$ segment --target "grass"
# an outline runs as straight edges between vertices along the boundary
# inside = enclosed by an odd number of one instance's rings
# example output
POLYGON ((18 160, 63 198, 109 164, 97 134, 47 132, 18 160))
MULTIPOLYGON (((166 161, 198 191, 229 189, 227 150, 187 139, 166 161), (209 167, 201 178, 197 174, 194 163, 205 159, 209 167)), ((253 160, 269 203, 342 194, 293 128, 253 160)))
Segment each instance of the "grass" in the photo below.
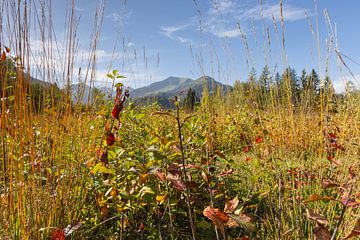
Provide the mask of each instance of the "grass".
MULTIPOLYGON (((350 91, 344 96, 338 96, 322 89, 314 101, 310 91, 302 91, 299 102, 294 104, 290 74, 284 74, 284 85, 271 85, 265 94, 257 83, 240 84, 224 96, 219 90, 210 96, 205 96, 191 114, 179 108, 165 111, 155 104, 143 107, 135 106, 129 99, 123 110, 120 102, 115 102, 120 118, 114 115, 114 101, 97 101, 94 105, 80 106, 71 102, 68 87, 72 84, 76 49, 76 18, 73 3, 69 3, 67 21, 66 58, 59 64, 51 57, 56 46, 47 46, 42 53, 48 65, 41 66, 46 79, 56 78, 53 67, 58 65, 67 82, 64 90, 60 91, 42 89, 43 95, 33 97, 27 75, 14 73, 3 58, 0 63, 1 89, 1 102, 0 239, 57 239, 63 239, 100 239, 314 239, 337 239, 347 237, 359 223, 359 184, 358 179, 360 147, 360 100, 358 91, 350 91), (34 99, 47 103, 40 107, 34 99), (319 238, 320 232, 326 235, 319 238)), ((1 14, 10 18, 0 18, 4 26, 21 24, 29 33, 20 29, 12 31, 1 29, 0 43, 6 39, 11 44, 9 52, 0 46, 7 57, 13 56, 17 66, 30 71, 31 48, 28 36, 33 28, 27 24, 30 17, 24 13, 33 9, 33 5, 21 5, 16 1, 1 4, 1 14)), ((95 56, 102 23, 104 2, 100 2, 94 22, 94 32, 84 82, 92 84, 96 62, 95 56)), ((51 16, 45 14, 50 6, 44 4, 42 20, 46 23, 51 23, 51 16)), ((40 32, 52 35, 51 24, 41 24, 40 32)), ((108 76, 118 80, 116 71, 108 76)), ((248 46, 247 39, 243 36, 244 46, 248 46)), ((282 45, 286 41, 282 31, 282 45)), ((124 90, 118 85, 118 92, 124 90)))

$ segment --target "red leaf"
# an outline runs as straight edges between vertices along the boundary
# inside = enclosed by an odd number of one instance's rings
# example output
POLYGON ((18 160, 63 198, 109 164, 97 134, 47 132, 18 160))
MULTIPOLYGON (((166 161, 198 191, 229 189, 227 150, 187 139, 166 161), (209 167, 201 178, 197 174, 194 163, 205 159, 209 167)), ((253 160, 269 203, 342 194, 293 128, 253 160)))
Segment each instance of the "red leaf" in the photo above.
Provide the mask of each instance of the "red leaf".
POLYGON ((115 137, 113 133, 110 133, 108 136, 107 140, 107 144, 108 146, 112 146, 115 142, 115 137))
POLYGON ((329 136, 330 137, 334 139, 338 138, 337 137, 334 133, 330 133, 328 134, 329 136))
POLYGON ((251 146, 247 146, 243 147, 243 152, 245 153, 249 152, 251 146))
POLYGON ((225 235, 224 224, 222 223, 225 223, 229 221, 229 218, 227 214, 216 208, 214 208, 210 206, 207 206, 203 211, 203 215, 212 221, 215 226, 220 230, 223 236, 225 235))
POLYGON ((1 57, 1 61, 4 61, 6 58, 6 54, 7 53, 3 52, 1 57))
POLYGON ((65 240, 65 234, 63 230, 61 229, 57 229, 53 231, 51 235, 51 240, 65 240))
POLYGON ((256 143, 258 144, 262 142, 263 142, 263 138, 261 137, 257 137, 255 140, 256 143))
POLYGON ((216 208, 209 206, 203 210, 203 215, 207 217, 209 219, 213 221, 216 220, 218 220, 224 223, 226 223, 229 219, 228 215, 217 208, 216 208))
POLYGON ((123 107, 123 103, 121 101, 119 104, 115 104, 115 105, 112 111, 112 115, 115 119, 119 120, 119 116, 121 111, 122 111, 123 107))
POLYGON ((5 49, 8 54, 10 52, 10 48, 5 46, 5 49))
POLYGON ((102 152, 100 159, 102 163, 104 163, 106 166, 108 163, 108 153, 106 149, 104 152, 102 152))

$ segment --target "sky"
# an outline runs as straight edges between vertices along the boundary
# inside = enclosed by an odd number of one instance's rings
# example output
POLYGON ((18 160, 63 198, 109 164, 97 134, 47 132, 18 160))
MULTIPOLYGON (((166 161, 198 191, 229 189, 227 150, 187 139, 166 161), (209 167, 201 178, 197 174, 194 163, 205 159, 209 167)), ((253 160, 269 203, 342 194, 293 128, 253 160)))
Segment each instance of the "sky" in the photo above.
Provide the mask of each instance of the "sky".
MULTIPOLYGON (((323 78, 327 72, 334 81, 335 89, 340 92, 344 90, 344 81, 350 80, 360 87, 360 32, 356 27, 360 22, 360 1, 356 0, 283 0, 283 8, 284 28, 282 27, 279 1, 266 0, 122 0, 106 0, 104 16, 97 53, 96 77, 98 86, 106 80, 105 75, 111 69, 116 69, 127 78, 123 81, 129 86, 135 88, 165 79, 170 76, 196 78, 207 75, 227 84, 233 84, 235 80, 245 81, 253 66, 259 75, 265 63, 269 66, 272 73, 282 72, 287 65, 295 68, 299 76, 303 68, 309 72, 313 67, 323 78), (351 72, 341 63, 335 49, 341 55, 351 72), (282 48, 283 30, 284 29, 284 49, 282 48)), ((77 30, 78 46, 76 68, 83 67, 84 56, 89 50, 95 12, 99 1, 91 0, 76 0, 76 15, 80 18, 77 30)), ((65 36, 64 19, 66 11, 66 6, 65 1, 53 1, 52 12, 54 29, 59 39, 65 36)))

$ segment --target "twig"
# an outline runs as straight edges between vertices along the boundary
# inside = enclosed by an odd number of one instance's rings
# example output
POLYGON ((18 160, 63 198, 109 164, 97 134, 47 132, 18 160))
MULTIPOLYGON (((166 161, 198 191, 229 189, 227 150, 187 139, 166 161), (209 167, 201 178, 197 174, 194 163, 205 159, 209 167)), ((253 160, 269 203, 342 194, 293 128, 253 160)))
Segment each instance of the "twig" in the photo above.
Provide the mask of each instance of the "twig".
POLYGON ((336 236, 336 235, 341 224, 343 220, 345 212, 346 212, 347 206, 350 200, 351 195, 353 188, 353 184, 350 188, 345 204, 343 204, 343 208, 338 222, 334 230, 333 234, 331 238, 331 240, 335 240, 336 236))
POLYGON ((180 121, 180 117, 179 102, 177 102, 176 105, 176 117, 178 128, 178 133, 180 145, 181 156, 183 173, 184 176, 183 177, 185 183, 186 197, 186 198, 188 209, 189 218, 191 227, 192 237, 193 240, 196 240, 196 231, 194 222, 193 218, 193 214, 190 202, 190 194, 187 177, 186 176, 185 159, 185 155, 183 145, 182 134, 181 127, 182 125, 180 121))

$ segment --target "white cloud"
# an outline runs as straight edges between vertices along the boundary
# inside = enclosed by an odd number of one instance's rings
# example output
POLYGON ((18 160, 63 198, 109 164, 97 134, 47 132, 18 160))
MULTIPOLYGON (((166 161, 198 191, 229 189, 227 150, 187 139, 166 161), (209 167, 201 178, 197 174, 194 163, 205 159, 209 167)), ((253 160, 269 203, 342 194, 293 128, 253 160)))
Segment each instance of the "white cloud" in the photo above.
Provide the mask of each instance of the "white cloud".
POLYGON ((170 26, 162 26, 160 27, 161 31, 160 33, 165 36, 173 40, 183 43, 192 43, 192 41, 191 39, 182 37, 177 35, 178 32, 184 30, 190 26, 190 24, 184 24, 186 25, 170 26))
POLYGON ((221 38, 232 38, 241 36, 241 31, 240 33, 239 29, 235 28, 236 29, 227 30, 223 30, 213 31, 212 33, 218 37, 221 38))
POLYGON ((136 44, 132 42, 128 42, 127 47, 134 47, 135 45, 136 44))
MULTIPOLYGON (((262 18, 266 20, 270 20, 271 21, 273 17, 278 21, 282 20, 281 19, 280 7, 279 3, 275 3, 275 4, 270 5, 264 4, 266 5, 258 5, 243 12, 243 13, 240 17, 243 19, 249 19, 253 16, 255 20, 261 20, 262 18)), ((306 13, 311 16, 311 11, 308 9, 284 4, 283 7, 283 13, 284 21, 288 21, 290 22, 305 19, 306 17, 306 13)))
POLYGON ((113 22, 115 25, 115 27, 119 28, 123 27, 126 22, 126 20, 130 17, 131 13, 131 11, 125 11, 125 8, 121 13, 117 12, 113 12, 110 14, 106 16, 106 18, 110 18, 113 22))
POLYGON ((360 75, 355 75, 354 77, 352 76, 344 76, 337 79, 333 82, 333 86, 335 90, 336 93, 344 93, 347 85, 352 83, 354 88, 355 87, 358 90, 360 90, 360 75), (355 76, 355 80, 354 78, 355 76))
POLYGON ((233 13, 236 9, 236 4, 231 0, 212 0, 211 7, 208 12, 210 15, 215 14, 224 14, 233 13))
MULTIPOLYGON (((237 27, 237 23, 242 23, 253 19, 257 21, 261 20, 272 21, 273 16, 278 22, 281 18, 280 11, 280 4, 278 3, 271 4, 267 3, 262 5, 258 4, 257 5, 241 4, 237 1, 231 0, 211 0, 211 5, 206 15, 204 30, 220 38, 230 38, 239 37, 241 34, 237 27)), ((287 4, 283 4, 283 11, 284 21, 294 21, 301 20, 306 18, 305 11, 308 15, 312 15, 309 9, 294 6, 287 4)))

